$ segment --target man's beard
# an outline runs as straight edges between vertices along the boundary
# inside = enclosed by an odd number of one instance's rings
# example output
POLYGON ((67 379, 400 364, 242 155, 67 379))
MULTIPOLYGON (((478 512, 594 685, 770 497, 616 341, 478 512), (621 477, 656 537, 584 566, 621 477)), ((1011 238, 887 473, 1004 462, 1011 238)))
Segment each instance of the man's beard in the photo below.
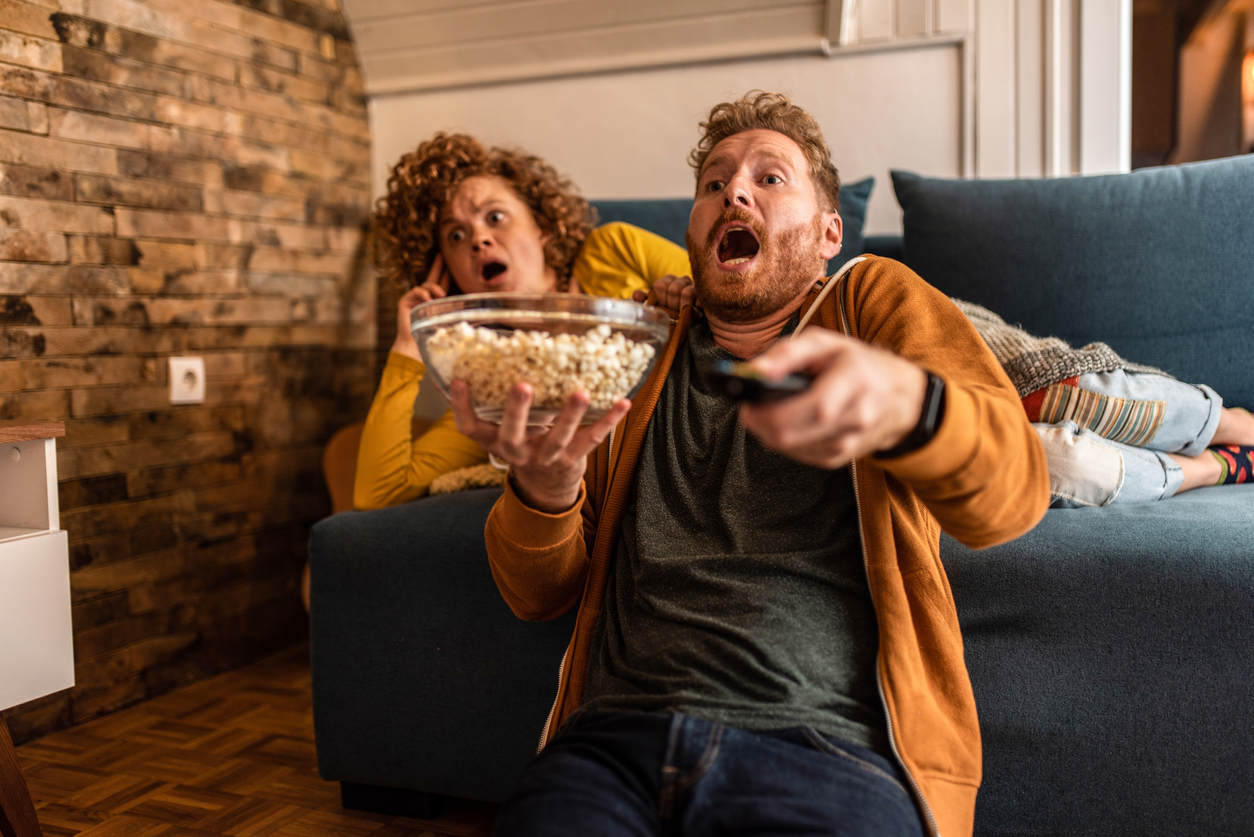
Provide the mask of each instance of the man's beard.
POLYGON ((819 276, 826 266, 821 254, 823 219, 819 214, 810 225, 802 224, 770 236, 762 224, 745 210, 733 206, 716 219, 703 246, 696 249, 690 233, 686 236, 693 282, 700 302, 706 312, 725 322, 744 323, 762 319, 780 310, 799 295, 802 289, 819 276), (719 269, 716 257, 720 229, 727 221, 742 221, 751 226, 758 238, 759 248, 755 263, 749 271, 728 273, 719 269))

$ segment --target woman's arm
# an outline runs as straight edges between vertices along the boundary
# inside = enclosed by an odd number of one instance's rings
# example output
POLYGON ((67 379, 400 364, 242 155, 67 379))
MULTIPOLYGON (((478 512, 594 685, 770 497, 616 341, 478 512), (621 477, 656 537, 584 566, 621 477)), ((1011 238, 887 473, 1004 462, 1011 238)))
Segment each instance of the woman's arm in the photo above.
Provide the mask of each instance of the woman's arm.
POLYGON ((354 507, 362 511, 393 506, 425 496, 432 481, 441 474, 487 461, 487 455, 479 445, 456 431, 450 412, 417 439, 411 437, 414 403, 425 368, 422 363, 394 352, 389 354, 387 366, 363 428, 359 449, 354 488, 354 507))
POLYGON ((592 231, 584 243, 573 269, 573 278, 583 292, 594 295, 631 299, 635 290, 648 291, 658 279, 668 275, 684 276, 690 272, 689 258, 685 249, 658 235, 625 223, 618 222, 607 224, 592 231))
POLYGON ((443 269, 442 257, 436 256, 426 282, 412 289, 397 302, 397 335, 363 429, 358 455, 354 487, 354 507, 361 510, 378 509, 414 500, 426 494, 432 480, 445 473, 485 461, 487 456, 478 445, 456 431, 449 413, 416 440, 412 438, 413 407, 425 369, 409 327, 409 314, 416 305, 446 296, 449 275, 443 269))

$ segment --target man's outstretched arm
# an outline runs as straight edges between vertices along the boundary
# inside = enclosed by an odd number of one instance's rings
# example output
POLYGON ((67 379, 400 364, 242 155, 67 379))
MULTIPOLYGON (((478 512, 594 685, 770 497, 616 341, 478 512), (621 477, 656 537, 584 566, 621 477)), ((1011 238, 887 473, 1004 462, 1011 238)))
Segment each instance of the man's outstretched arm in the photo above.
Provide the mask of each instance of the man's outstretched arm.
POLYGON ((945 414, 932 439, 913 452, 875 463, 912 488, 948 533, 972 547, 989 546, 1022 535, 1039 521, 1049 504, 1048 472, 1043 450, 1005 374, 964 316, 942 295, 901 265, 876 259, 850 276, 848 288, 841 288, 855 339, 824 329, 811 328, 789 341, 781 341, 752 363, 772 378, 799 370, 814 377, 814 384, 802 395, 773 404, 742 407, 742 420, 764 443, 800 460, 824 467, 835 467, 892 448, 906 436, 920 417, 927 370, 944 380, 946 392, 945 414))

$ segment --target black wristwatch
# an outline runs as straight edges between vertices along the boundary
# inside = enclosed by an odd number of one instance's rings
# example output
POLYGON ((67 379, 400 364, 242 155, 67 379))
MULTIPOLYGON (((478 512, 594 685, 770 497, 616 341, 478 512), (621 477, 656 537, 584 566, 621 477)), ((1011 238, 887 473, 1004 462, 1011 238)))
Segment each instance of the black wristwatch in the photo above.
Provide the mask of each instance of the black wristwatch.
POLYGON ((904 437, 901 442, 892 448, 874 453, 873 458, 886 459, 898 457, 918 449, 932 439, 943 418, 945 406, 945 389, 943 379, 928 371, 921 415, 918 422, 911 432, 904 437))

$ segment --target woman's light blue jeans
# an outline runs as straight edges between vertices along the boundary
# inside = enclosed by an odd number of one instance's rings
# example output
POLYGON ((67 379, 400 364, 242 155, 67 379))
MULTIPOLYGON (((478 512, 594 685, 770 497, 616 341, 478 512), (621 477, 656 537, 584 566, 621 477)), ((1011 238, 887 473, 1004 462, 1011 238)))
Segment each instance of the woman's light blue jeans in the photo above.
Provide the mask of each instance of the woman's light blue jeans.
POLYGON ((1184 479, 1181 469, 1167 454, 1200 455, 1213 440, 1224 402, 1209 386, 1187 384, 1161 375, 1119 371, 1080 375, 1079 389, 1122 399, 1165 402, 1164 422, 1144 448, 1113 442, 1067 420, 1058 424, 1034 423, 1048 458, 1053 507, 1078 507, 1154 501, 1174 496, 1184 479))

